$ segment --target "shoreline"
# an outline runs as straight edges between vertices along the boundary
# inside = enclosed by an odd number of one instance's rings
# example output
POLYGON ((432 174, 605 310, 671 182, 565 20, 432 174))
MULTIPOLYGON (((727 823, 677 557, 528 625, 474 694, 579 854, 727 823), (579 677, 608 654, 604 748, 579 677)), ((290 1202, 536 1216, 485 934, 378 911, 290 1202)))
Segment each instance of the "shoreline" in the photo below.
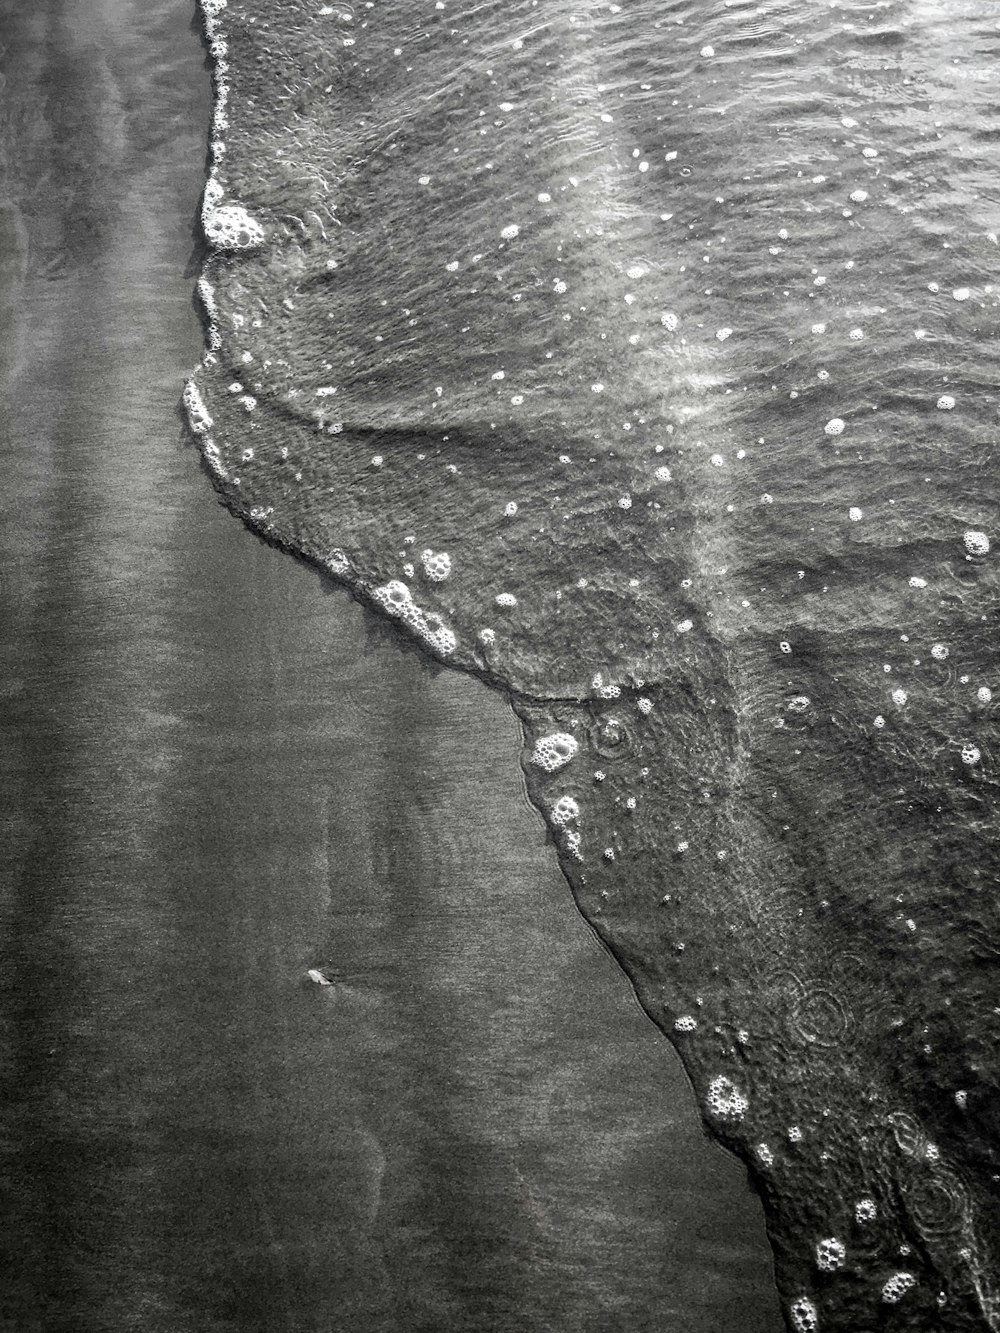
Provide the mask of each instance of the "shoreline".
POLYGON ((4 667, 10 713, 11 846, 1 904, 12 948, 2 1001, 11 1041, 5 1318, 95 1329, 143 1326, 161 1333, 334 1326, 378 1333, 419 1327, 511 1329, 640 1326, 680 1318, 691 1333, 731 1324, 762 1333, 781 1327, 760 1207, 736 1161, 706 1142, 686 1075, 576 911, 537 814, 526 806, 512 709, 472 677, 439 669, 303 563, 255 540, 219 505, 176 419, 183 377, 202 347, 192 296, 190 225, 200 190, 209 90, 185 4, 164 0, 141 19, 121 0, 63 60, 103 52, 92 102, 73 108, 86 137, 72 144, 90 181, 54 175, 37 205, 48 217, 17 303, 25 350, 12 389, 5 579, 13 604, 4 667), (311 985, 309 967, 335 971, 333 987, 311 985), (121 72, 150 31, 141 67, 121 72))

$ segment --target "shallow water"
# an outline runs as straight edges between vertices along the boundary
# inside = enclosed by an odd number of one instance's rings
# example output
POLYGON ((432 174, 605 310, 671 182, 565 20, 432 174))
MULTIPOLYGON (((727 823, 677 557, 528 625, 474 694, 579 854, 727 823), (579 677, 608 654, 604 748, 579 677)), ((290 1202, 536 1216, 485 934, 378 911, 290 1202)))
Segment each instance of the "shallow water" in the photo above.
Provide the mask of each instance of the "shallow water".
POLYGON ((210 5, 217 94, 205 227, 215 246, 201 285, 213 347, 187 393, 190 418, 226 503, 263 534, 316 562, 414 635, 430 653, 509 691, 525 729, 524 768, 581 909, 631 977, 647 1011, 680 1049, 713 1132, 747 1159, 763 1196, 791 1327, 999 1328, 998 1247, 995 682, 998 159, 994 99, 1000 25, 973 3, 735 4, 306 5, 210 5))
POLYGON ((192 299, 210 87, 192 7, 180 2, 3 3, 0 246, 2 511, 0 538, 3 859, 0 880, 5 964, 0 979, 1 1326, 12 1330, 410 1333, 413 1329, 745 1328, 767 1333, 781 1325, 760 1205, 737 1162, 704 1139, 685 1072, 573 905, 517 768, 520 728, 506 701, 471 678, 438 669, 315 572, 251 537, 216 502, 178 414, 179 390, 203 343, 192 299))

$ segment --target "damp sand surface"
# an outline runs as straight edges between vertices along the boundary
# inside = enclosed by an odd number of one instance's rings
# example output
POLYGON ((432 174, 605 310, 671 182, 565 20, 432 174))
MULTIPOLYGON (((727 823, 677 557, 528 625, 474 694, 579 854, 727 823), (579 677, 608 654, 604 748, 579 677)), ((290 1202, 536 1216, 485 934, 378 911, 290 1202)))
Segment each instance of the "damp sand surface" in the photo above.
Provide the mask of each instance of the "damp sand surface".
POLYGON ((0 307, 3 311, 2 683, 4 860, 0 879, 5 965, 0 983, 4 1096, 0 1158, 4 1327, 87 1333, 274 1330, 631 1330, 656 1327, 774 1333, 781 1323, 760 1204, 736 1160, 705 1139, 690 1084, 671 1048, 640 1010, 624 977, 579 916, 519 773, 520 728, 503 698, 477 681, 435 668, 318 574, 255 539, 219 507, 177 413, 183 375, 199 358, 203 333, 192 303, 197 208, 209 115, 209 74, 187 4, 0 5, 6 42, 0 307))

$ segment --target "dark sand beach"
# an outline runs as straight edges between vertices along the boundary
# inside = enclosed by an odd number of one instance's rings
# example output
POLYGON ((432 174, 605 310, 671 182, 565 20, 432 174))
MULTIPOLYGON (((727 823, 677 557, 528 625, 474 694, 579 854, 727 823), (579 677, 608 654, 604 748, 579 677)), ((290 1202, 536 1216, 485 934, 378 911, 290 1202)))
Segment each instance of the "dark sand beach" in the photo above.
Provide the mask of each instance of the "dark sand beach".
POLYGON ((211 88, 190 0, 5 1, 0 296, 3 319, 3 742, 2 1197, 2 1329, 165 1333, 258 1330, 599 1330, 773 1333, 781 1324, 761 1210, 738 1163, 706 1139, 684 1070, 576 909, 519 772, 520 729, 505 701, 477 681, 434 667, 317 574, 259 541, 220 507, 177 413, 183 376, 201 355, 202 331, 192 301, 211 88))

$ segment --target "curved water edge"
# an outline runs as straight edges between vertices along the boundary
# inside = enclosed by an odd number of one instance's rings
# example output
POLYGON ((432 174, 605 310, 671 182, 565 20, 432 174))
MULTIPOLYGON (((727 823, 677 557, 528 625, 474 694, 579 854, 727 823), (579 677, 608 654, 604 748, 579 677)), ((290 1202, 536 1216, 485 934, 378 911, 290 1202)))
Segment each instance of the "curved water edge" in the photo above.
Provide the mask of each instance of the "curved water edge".
POLYGON ((212 248, 199 283, 210 348, 184 394, 190 422, 225 502, 260 534, 318 565, 409 631, 433 656, 508 691, 525 729, 524 769, 580 908, 629 975, 646 1010, 680 1050, 713 1134, 747 1161, 763 1196, 790 1328, 998 1328, 995 1005, 995 646, 996 401, 989 354, 997 333, 995 185, 1000 165, 981 90, 1000 52, 999 31, 966 6, 898 2, 817 12, 803 5, 537 5, 453 7, 254 6, 202 0, 217 95, 203 224, 212 248))

